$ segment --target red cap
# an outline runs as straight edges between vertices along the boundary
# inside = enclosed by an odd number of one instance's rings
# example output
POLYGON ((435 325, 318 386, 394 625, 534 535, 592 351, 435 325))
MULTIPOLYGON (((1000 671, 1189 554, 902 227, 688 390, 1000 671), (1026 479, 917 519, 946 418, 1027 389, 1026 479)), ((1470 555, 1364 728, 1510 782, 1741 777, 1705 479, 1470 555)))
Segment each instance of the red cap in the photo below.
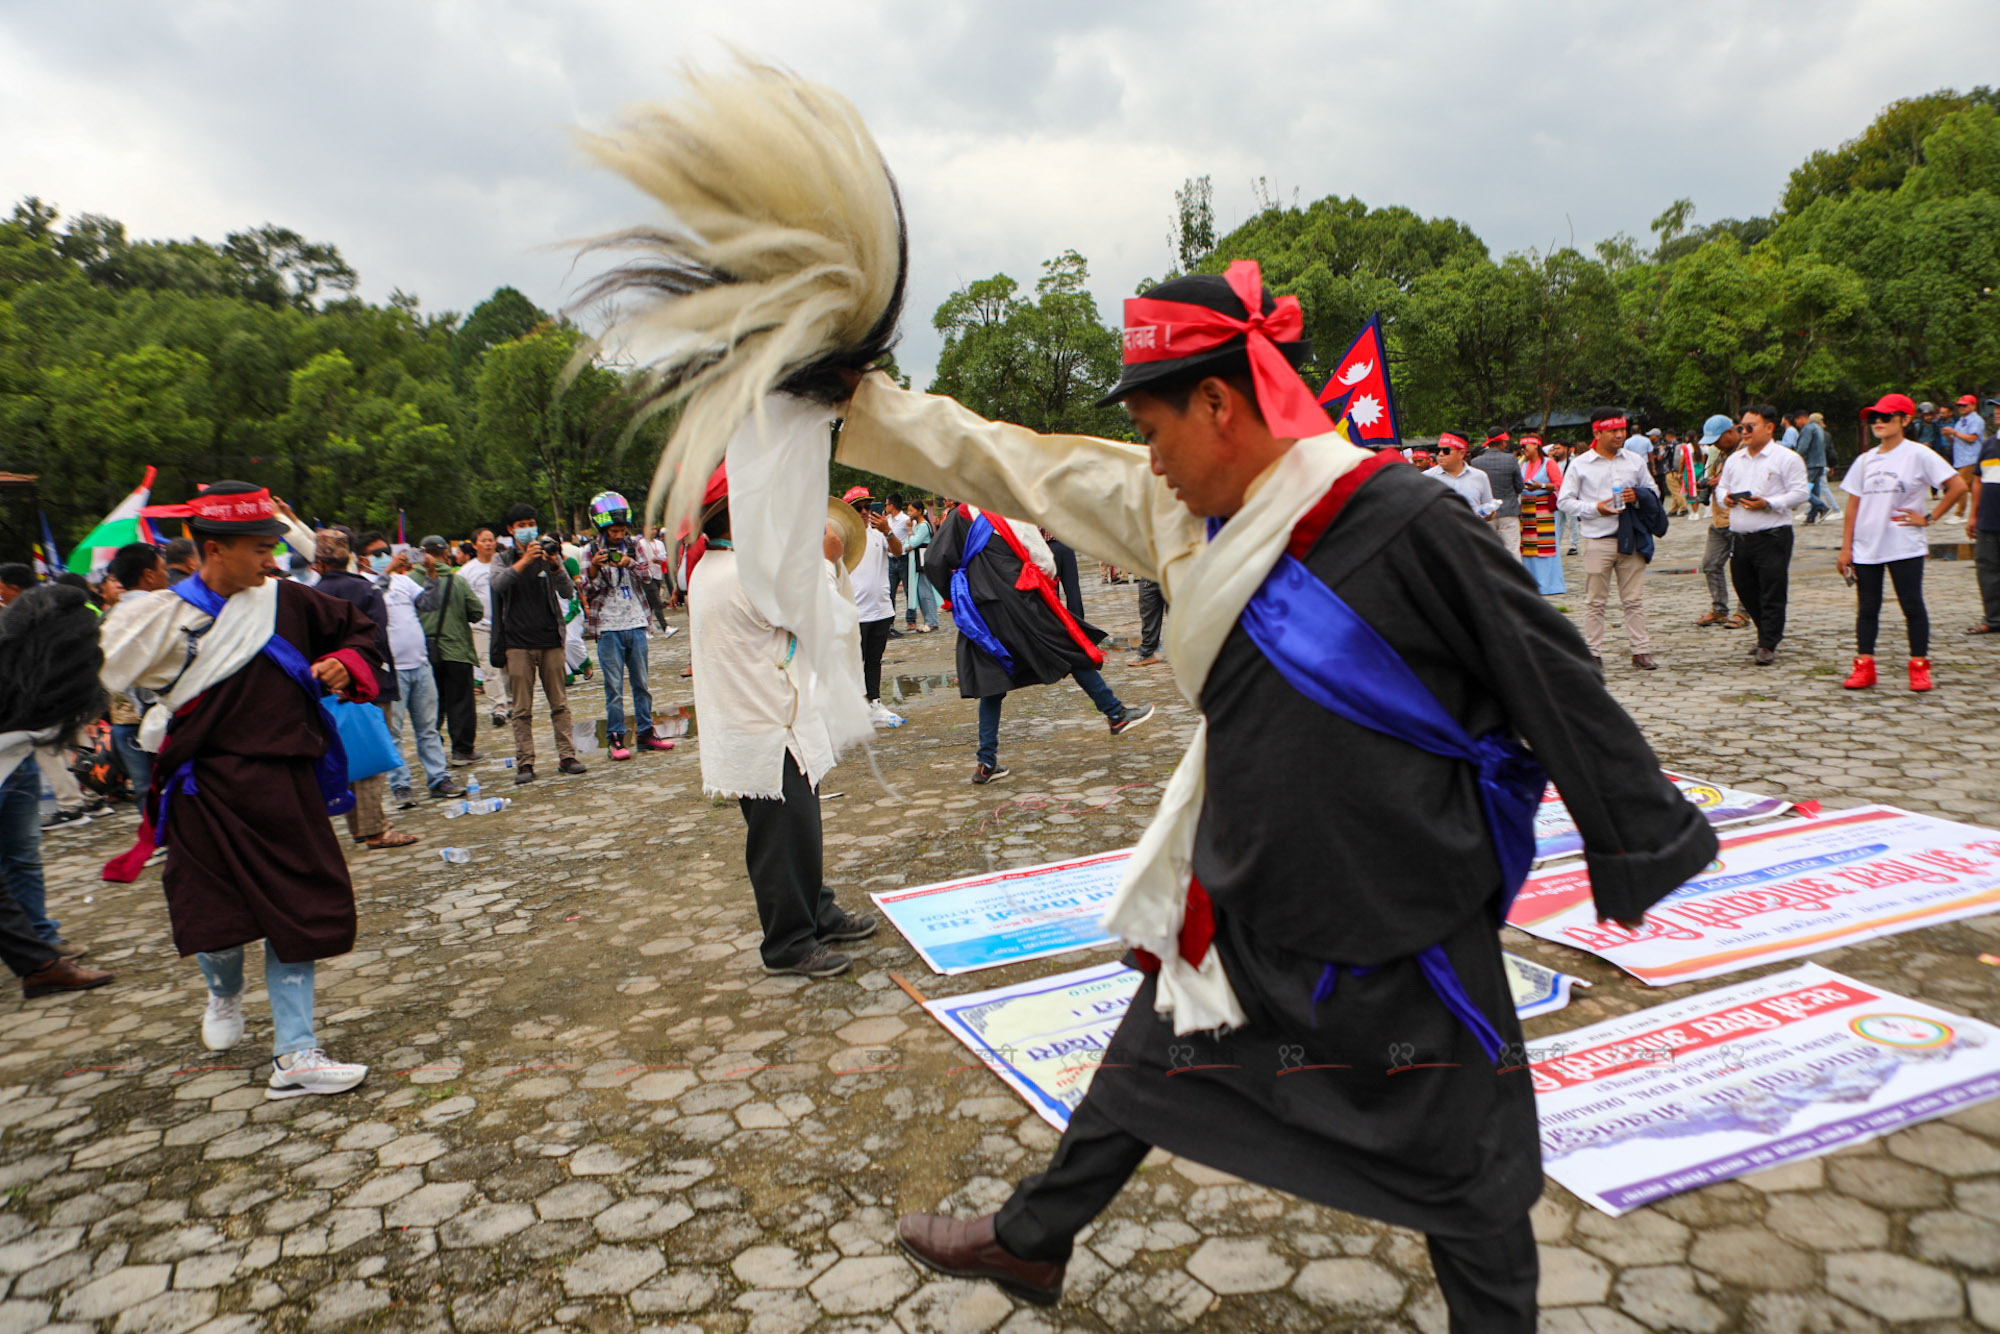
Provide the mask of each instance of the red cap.
POLYGON ((856 501, 872 499, 870 491, 867 487, 858 485, 849 489, 841 498, 843 503, 851 504, 856 501))
POLYGON ((1862 409, 1862 415, 1877 414, 1897 414, 1914 416, 1916 411, 1915 404, 1909 396, 1899 393, 1889 393, 1884 395, 1874 404, 1862 409))
POLYGON ((1964 394, 1957 400, 1957 404, 1961 406, 1967 406, 1978 407, 1978 400, 1976 396, 1972 394, 1964 394))

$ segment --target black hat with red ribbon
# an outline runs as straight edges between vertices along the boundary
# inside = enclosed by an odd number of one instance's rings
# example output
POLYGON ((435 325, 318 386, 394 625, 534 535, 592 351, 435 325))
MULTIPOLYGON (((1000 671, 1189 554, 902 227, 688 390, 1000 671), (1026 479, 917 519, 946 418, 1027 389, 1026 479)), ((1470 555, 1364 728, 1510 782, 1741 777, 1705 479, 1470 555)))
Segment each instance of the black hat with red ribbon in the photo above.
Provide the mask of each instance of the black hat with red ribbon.
POLYGON ((219 481, 204 488, 181 508, 188 527, 200 535, 217 537, 240 536, 284 537, 288 530, 279 517, 268 489, 239 481, 219 481))

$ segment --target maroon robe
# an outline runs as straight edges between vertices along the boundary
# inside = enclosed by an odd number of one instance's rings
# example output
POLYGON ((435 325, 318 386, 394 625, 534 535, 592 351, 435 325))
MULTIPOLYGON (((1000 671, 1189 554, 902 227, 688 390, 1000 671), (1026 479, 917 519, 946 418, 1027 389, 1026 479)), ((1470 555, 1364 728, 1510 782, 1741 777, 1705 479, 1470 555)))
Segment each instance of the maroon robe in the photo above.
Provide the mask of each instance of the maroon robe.
MULTIPOLYGON (((325 712, 278 666, 260 651, 245 667, 203 693, 175 716, 156 762, 155 804, 162 800, 167 777, 192 757, 197 791, 167 797, 166 857, 163 880, 175 945, 181 955, 222 950, 261 938, 287 963, 332 957, 352 949, 356 932, 355 900, 347 865, 315 777, 314 764, 328 746, 325 712)), ((380 674, 375 626, 352 605, 288 580, 280 582, 274 629, 313 662, 339 652, 344 662, 380 674)), ((355 697, 372 698, 376 682, 356 674, 355 697)))

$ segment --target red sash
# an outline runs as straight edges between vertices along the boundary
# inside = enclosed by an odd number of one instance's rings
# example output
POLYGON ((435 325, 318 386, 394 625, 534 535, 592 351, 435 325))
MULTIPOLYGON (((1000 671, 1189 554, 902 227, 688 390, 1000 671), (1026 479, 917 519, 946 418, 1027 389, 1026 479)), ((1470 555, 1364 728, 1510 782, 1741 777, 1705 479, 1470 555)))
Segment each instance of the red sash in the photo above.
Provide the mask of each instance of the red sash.
MULTIPOLYGON (((1068 635, 1095 666, 1101 666, 1104 661, 1103 653, 1087 636, 1063 604, 1054 581, 1032 560, 1007 518, 988 514, 989 526, 1008 546, 1021 562, 1021 573, 1015 585, 1016 590, 1036 592, 1060 621, 1068 635)), ((961 505, 961 511, 969 524, 976 518, 970 505, 961 505)))

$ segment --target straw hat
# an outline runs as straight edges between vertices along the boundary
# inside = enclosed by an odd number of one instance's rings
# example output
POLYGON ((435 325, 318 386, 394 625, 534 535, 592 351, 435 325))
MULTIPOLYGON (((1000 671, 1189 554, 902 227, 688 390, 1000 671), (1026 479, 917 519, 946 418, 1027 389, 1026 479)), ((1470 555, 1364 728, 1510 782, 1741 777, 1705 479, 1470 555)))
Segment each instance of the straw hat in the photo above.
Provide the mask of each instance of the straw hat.
POLYGON ((851 573, 857 566, 865 554, 867 546, 867 526, 857 511, 850 505, 837 498, 829 497, 827 508, 827 519, 838 530, 843 544, 842 563, 845 570, 851 573))

